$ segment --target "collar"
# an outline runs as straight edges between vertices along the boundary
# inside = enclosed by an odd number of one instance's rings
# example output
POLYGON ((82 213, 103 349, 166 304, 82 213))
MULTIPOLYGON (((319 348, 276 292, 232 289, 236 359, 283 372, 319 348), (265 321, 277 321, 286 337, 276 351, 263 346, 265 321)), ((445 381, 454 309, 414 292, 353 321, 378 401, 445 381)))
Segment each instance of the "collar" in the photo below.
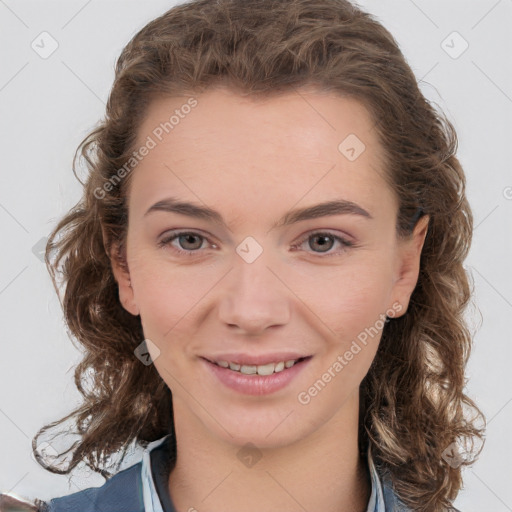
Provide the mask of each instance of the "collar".
POLYGON ((373 460, 371 452, 371 445, 369 442, 367 453, 367 460, 371 478, 371 482, 372 488, 370 497, 367 509, 367 512, 386 512, 385 503, 381 481, 373 460))

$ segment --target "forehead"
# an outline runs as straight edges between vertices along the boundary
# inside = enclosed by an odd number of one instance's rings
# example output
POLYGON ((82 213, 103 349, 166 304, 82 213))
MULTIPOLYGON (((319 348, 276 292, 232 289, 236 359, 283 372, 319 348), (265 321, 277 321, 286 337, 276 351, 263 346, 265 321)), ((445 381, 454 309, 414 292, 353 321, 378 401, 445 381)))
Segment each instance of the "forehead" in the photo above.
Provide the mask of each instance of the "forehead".
POLYGON ((168 193, 193 199, 204 198, 211 202, 232 203, 235 197, 241 204, 252 195, 282 201, 286 195, 297 201, 307 194, 310 201, 324 197, 327 192, 340 194, 347 199, 372 203, 385 187, 382 151, 370 112, 359 101, 333 93, 309 89, 297 90, 265 98, 243 96, 226 88, 219 88, 191 97, 160 97, 152 101, 138 132, 137 148, 149 142, 152 147, 133 171, 130 195, 130 207, 141 208, 168 193))

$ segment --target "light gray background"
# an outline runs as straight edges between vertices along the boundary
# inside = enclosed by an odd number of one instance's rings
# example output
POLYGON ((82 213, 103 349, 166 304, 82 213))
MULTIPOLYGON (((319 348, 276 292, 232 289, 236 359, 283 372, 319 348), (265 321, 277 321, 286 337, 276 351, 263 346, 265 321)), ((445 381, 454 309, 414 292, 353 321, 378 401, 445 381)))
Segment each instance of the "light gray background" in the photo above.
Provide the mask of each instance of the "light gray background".
MULTIPOLYGON (((28 497, 47 498, 102 484, 104 479, 76 473, 71 479, 46 472, 31 457, 31 438, 40 427, 69 413, 80 397, 73 382, 73 370, 81 355, 67 338, 60 307, 43 263, 38 257, 38 249, 59 218, 79 199, 81 188, 70 172, 75 147, 102 116, 112 80, 115 59, 133 34, 149 21, 175 4, 171 1, 28 1, 0 0, 0 133, 1 149, 0 198, 1 254, 0 277, 1 352, 0 367, 0 489, 28 497), (44 30, 50 33, 60 46, 45 60, 30 46, 44 30)), ((512 419, 512 374, 509 370, 512 352, 509 323, 512 313, 512 279, 509 265, 512 260, 512 174, 510 164, 512 97, 512 0, 366 0, 359 3, 377 16, 397 39, 418 78, 427 97, 437 102, 455 124, 459 137, 459 156, 467 174, 469 198, 475 215, 474 243, 467 264, 475 280, 475 304, 483 317, 470 313, 472 325, 479 328, 468 370, 468 392, 478 403, 488 418, 487 443, 478 462, 464 473, 465 487, 455 504, 464 512, 512 511, 512 484, 510 426, 512 419), (466 40, 469 48, 459 56, 466 40)))

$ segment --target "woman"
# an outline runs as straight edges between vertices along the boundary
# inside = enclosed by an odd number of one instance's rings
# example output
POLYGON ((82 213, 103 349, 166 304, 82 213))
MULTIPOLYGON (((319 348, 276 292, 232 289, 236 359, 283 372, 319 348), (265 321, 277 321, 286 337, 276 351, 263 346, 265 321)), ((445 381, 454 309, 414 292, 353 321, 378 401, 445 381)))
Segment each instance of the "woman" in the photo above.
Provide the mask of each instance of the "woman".
POLYGON ((464 193, 465 177, 455 154, 457 137, 450 123, 427 102, 393 37, 373 18, 345 0, 197 0, 173 8, 137 33, 120 55, 104 121, 79 147, 90 171, 82 200, 61 220, 49 239, 46 260, 57 289, 65 284, 62 302, 69 329, 86 350, 75 374, 84 405, 61 420, 41 429, 33 440, 34 452, 46 470, 67 474, 83 460, 107 479, 104 485, 32 505, 32 509, 56 512, 68 510, 225 511, 438 511, 450 509, 462 485, 461 467, 473 463, 470 445, 484 436, 469 413, 481 413, 464 391, 464 372, 472 342, 463 314, 471 293, 463 265, 471 241, 472 214, 464 193), (67 450, 73 457, 65 469, 38 454, 39 435, 71 418, 80 440, 67 450), (121 471, 108 458, 134 442, 146 448, 141 462, 121 471))

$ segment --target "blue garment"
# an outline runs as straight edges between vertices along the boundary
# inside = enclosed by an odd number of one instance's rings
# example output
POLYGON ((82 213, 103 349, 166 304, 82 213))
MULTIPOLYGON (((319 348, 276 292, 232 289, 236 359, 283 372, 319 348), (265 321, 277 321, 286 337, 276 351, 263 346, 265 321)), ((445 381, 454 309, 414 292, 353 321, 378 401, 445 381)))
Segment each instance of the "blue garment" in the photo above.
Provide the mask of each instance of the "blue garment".
MULTIPOLYGON (((138 463, 118 473, 105 482, 101 487, 89 488, 70 495, 51 499, 48 503, 48 512, 176 512, 168 491, 170 450, 170 434, 149 444, 144 452, 142 460, 138 463)), ((374 465, 370 449, 368 455, 368 466, 370 470, 372 489, 367 512, 411 512, 396 496, 388 479, 381 479, 374 465)))

